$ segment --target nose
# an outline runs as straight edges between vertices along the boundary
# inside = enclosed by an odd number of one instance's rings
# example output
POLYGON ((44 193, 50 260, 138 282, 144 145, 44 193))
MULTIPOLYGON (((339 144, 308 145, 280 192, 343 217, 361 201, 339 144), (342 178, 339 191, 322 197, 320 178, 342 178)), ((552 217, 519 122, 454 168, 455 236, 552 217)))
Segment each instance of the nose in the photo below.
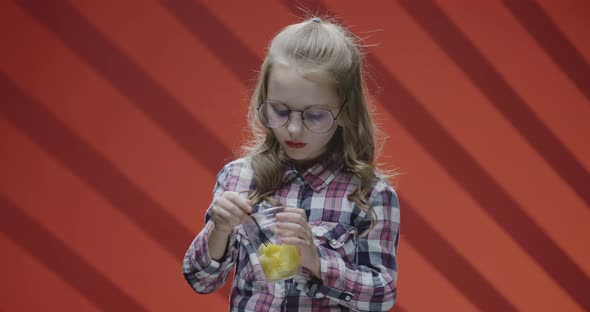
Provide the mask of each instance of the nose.
POLYGON ((298 134, 303 131, 303 127, 302 112, 292 111, 288 122, 287 129, 291 134, 298 134))

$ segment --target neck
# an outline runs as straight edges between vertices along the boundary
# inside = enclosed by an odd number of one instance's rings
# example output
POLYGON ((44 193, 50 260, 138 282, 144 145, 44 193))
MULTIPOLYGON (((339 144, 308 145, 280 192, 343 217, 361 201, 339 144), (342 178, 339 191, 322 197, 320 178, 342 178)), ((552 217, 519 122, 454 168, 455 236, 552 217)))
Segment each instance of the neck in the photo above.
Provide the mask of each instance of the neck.
POLYGON ((312 167, 319 162, 328 157, 328 153, 324 153, 319 156, 312 159, 300 160, 294 160, 294 162, 295 166, 300 173, 302 173, 312 167))

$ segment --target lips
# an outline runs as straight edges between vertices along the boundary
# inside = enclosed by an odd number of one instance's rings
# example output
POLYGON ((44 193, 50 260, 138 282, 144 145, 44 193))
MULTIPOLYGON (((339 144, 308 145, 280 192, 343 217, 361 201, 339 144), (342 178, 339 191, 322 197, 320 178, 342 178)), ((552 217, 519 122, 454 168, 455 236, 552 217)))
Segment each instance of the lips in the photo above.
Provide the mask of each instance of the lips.
POLYGON ((287 146, 289 146, 291 148, 302 148, 307 144, 300 142, 290 141, 286 141, 287 146))

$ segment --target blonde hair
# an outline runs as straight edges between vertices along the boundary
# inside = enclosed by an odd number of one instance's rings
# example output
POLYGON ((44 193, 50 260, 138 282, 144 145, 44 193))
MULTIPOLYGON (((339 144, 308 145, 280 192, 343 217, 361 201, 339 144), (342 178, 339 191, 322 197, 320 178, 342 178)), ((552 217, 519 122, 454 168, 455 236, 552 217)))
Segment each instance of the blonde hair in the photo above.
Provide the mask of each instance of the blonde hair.
POLYGON ((244 156, 250 156, 257 188, 249 195, 254 202, 265 200, 272 202, 271 195, 281 186, 283 175, 283 166, 285 157, 273 132, 262 125, 257 115, 256 106, 267 99, 267 90, 269 75, 275 62, 285 62, 296 65, 303 73, 326 73, 333 78, 343 108, 338 118, 338 127, 328 146, 328 153, 342 161, 345 170, 358 178, 360 183, 356 190, 348 195, 348 199, 358 205, 372 220, 372 212, 366 203, 366 199, 376 177, 373 166, 376 150, 375 135, 377 131, 369 113, 366 102, 362 55, 356 37, 335 22, 314 17, 299 23, 290 25, 281 30, 271 41, 267 55, 262 65, 252 98, 249 113, 249 119, 252 132, 252 141, 244 147, 244 156))

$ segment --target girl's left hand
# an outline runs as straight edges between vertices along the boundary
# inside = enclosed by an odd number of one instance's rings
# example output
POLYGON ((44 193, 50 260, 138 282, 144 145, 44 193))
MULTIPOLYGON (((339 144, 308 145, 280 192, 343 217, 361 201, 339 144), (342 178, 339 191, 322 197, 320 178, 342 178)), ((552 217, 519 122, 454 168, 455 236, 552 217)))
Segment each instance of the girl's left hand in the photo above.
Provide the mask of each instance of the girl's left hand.
POLYGON ((320 278, 320 259, 313 238, 311 228, 307 220, 306 213, 302 208, 288 207, 282 212, 277 214, 276 217, 279 222, 277 225, 277 233, 283 243, 297 246, 299 250, 301 263, 302 266, 310 270, 316 277, 320 278))

